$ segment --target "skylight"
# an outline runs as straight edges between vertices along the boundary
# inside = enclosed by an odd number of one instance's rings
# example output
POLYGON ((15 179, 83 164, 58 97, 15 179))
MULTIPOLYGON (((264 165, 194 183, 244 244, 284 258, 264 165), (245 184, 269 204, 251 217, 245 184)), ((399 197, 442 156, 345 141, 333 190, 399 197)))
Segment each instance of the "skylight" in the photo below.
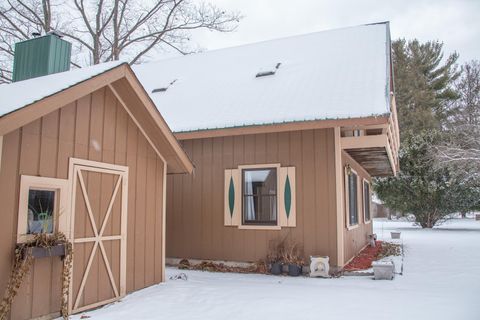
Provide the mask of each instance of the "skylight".
POLYGON ((275 66, 268 68, 264 68, 259 71, 256 75, 256 78, 267 76, 269 76, 274 75, 279 68, 281 64, 280 62, 275 65, 275 66))
POLYGON ((152 90, 152 93, 156 93, 163 92, 167 91, 170 86, 174 84, 177 80, 178 79, 174 79, 174 80, 167 84, 168 85, 162 86, 161 86, 152 90))

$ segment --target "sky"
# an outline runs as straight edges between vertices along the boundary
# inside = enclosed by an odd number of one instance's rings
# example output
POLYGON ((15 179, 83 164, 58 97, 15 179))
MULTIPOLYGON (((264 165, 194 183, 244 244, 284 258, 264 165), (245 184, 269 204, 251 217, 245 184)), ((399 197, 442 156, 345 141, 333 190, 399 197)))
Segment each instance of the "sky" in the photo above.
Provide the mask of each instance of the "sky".
POLYGON ((417 38, 422 41, 433 40, 438 40, 444 43, 444 50, 446 54, 456 51, 460 54, 459 62, 465 62, 474 59, 480 59, 480 0, 209 0, 220 8, 241 13, 244 17, 241 21, 236 31, 229 33, 222 33, 206 31, 196 31, 193 38, 203 50, 208 50, 234 46, 283 37, 331 29, 384 21, 390 21, 392 39, 403 38, 410 39, 417 38))

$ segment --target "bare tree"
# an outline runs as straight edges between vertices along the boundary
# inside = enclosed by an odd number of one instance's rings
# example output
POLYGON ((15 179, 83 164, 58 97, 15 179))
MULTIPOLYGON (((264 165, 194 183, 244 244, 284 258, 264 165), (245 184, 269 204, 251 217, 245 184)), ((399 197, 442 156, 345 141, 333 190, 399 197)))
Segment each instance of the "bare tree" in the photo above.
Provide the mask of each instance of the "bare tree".
POLYGON ((140 62, 149 52, 157 52, 163 48, 177 51, 183 54, 191 53, 191 30, 202 29, 223 32, 229 32, 234 30, 241 18, 240 14, 227 12, 211 4, 192 0, 71 0, 0 0, 0 82, 11 82, 11 69, 15 43, 32 37, 33 33, 46 33, 52 30, 60 31, 73 42, 73 61, 76 66, 80 66, 122 59, 126 59, 132 64, 140 62))
POLYGON ((446 138, 442 144, 436 148, 436 156, 441 164, 452 165, 457 165, 464 169, 474 166, 480 169, 480 63, 476 60, 463 64, 461 76, 455 85, 455 89, 459 95, 459 99, 455 101, 449 111, 450 115, 446 129, 446 138))

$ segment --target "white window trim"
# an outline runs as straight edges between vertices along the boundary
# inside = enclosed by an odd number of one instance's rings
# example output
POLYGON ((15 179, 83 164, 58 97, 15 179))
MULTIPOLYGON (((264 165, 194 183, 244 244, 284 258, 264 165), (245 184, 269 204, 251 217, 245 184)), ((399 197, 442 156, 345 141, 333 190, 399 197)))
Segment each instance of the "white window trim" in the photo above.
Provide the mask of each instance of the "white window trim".
POLYGON ((243 224, 244 219, 243 218, 244 213, 243 208, 243 201, 244 197, 243 190, 243 185, 241 191, 240 214, 241 214, 240 219, 240 224, 238 225, 238 229, 253 230, 281 230, 279 214, 278 210, 279 206, 278 186, 279 180, 279 173, 281 165, 280 163, 275 163, 271 164, 262 164, 240 165, 239 164, 238 169, 240 169, 241 183, 243 183, 243 169, 253 169, 272 168, 276 168, 277 179, 276 183, 277 183, 277 225, 252 225, 248 224, 248 225, 243 224))
MULTIPOLYGON (((351 230, 355 229, 359 227, 359 221, 357 221, 357 223, 353 225, 350 222, 350 214, 349 197, 348 176, 349 176, 347 171, 348 166, 350 167, 350 171, 356 175, 357 179, 357 220, 359 220, 358 213, 358 182, 359 176, 356 170, 355 170, 350 166, 347 164, 344 169, 345 183, 345 209, 347 225, 346 226, 347 230, 351 230)), ((362 187, 363 189, 363 184, 362 187)))
POLYGON ((372 209, 371 203, 372 205, 371 198, 371 184, 367 179, 363 178, 362 181, 362 191, 363 199, 362 197, 363 209, 363 216, 364 224, 370 224, 372 220, 371 214, 372 212, 371 207, 372 209), (366 211, 365 192, 365 184, 368 184, 369 188, 369 198, 368 196, 369 202, 370 218, 368 221, 366 218, 366 211))
POLYGON ((69 180, 65 179, 62 179, 43 177, 22 175, 21 178, 19 199, 17 227, 17 243, 23 243, 31 240, 36 236, 33 234, 25 234, 28 226, 28 202, 29 190, 33 188, 41 190, 56 190, 56 200, 53 223, 54 223, 53 230, 63 232, 68 236, 68 228, 69 204, 69 180))

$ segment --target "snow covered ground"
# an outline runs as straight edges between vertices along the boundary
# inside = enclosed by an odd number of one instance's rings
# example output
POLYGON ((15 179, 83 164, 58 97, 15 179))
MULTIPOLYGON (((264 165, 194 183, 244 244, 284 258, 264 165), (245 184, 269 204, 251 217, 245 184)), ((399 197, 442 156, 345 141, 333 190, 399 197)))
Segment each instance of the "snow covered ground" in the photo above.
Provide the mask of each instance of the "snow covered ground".
MULTIPOLYGON (((167 268, 167 277, 185 272, 189 280, 170 280, 163 284, 153 286, 129 295, 122 301, 85 314, 92 319, 253 319, 390 319, 480 319, 480 222, 472 219, 455 219, 434 230, 423 230, 413 226, 410 222, 375 220, 374 227, 379 238, 389 239, 391 230, 400 230, 405 249, 404 274, 391 281, 375 281, 368 277, 347 277, 332 279, 295 278, 279 276, 212 273, 197 271, 184 271, 171 268, 167 268)), ((72 319, 80 319, 79 314, 72 319)))

